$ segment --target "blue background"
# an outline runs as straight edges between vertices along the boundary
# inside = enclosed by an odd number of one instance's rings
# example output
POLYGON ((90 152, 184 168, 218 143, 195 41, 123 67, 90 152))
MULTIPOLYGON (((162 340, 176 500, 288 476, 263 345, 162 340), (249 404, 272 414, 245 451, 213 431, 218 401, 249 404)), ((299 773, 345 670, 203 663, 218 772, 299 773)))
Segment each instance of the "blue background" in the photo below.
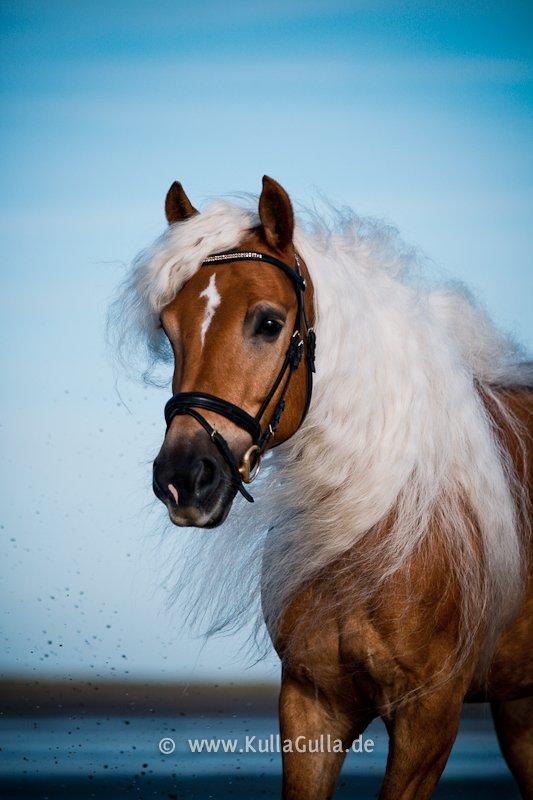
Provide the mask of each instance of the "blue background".
POLYGON ((163 229, 163 197, 173 178, 181 179, 196 205, 213 195, 237 190, 258 191, 263 172, 280 180, 294 197, 311 202, 319 189, 335 202, 395 223, 407 240, 421 247, 440 270, 469 282, 499 323, 531 346, 532 115, 533 77, 530 4, 525 2, 287 2, 260 3, 2 2, 1 125, 2 188, 0 198, 3 291, 2 296, 1 533, 0 669, 5 674, 112 675, 156 678, 275 677, 275 657, 244 672, 239 636, 205 645, 181 628, 180 608, 166 608, 180 531, 174 528, 161 544, 165 513, 150 496, 150 462, 162 441, 164 391, 136 386, 115 375, 105 352, 103 326, 109 297, 132 256, 163 229))

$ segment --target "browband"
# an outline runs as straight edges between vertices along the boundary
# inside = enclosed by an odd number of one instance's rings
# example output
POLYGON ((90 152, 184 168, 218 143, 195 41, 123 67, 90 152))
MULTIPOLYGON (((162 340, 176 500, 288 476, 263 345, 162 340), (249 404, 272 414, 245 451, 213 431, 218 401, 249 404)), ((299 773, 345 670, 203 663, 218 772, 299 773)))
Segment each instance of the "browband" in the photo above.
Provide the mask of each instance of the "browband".
POLYGON ((305 281, 298 270, 296 270, 275 257, 263 253, 248 251, 238 251, 232 252, 228 251, 207 257, 202 264, 225 263, 229 261, 238 261, 257 260, 269 263, 279 268, 304 292, 306 286, 305 281))
POLYGON ((285 406, 285 398, 292 376, 301 362, 304 348, 307 368, 307 395, 300 426, 307 415, 312 395, 312 375, 315 370, 315 356, 316 338, 314 330, 309 324, 304 301, 305 281, 300 271, 299 260, 296 254, 296 269, 273 256, 253 251, 229 251, 208 256, 202 264, 221 264, 238 261, 261 261, 277 266, 292 282, 296 293, 297 307, 294 326, 289 345, 279 372, 255 417, 243 409, 226 400, 204 392, 183 392, 175 394, 165 405, 165 420, 168 427, 175 416, 186 414, 194 418, 209 435, 228 465, 236 488, 250 503, 254 499, 245 488, 243 483, 250 483, 257 477, 262 456, 270 439, 275 433, 285 406), (253 443, 238 466, 229 446, 224 438, 196 409, 209 410, 226 418, 249 433, 253 443), (277 403, 269 419, 262 428, 261 421, 272 399, 285 378, 284 383, 277 403))

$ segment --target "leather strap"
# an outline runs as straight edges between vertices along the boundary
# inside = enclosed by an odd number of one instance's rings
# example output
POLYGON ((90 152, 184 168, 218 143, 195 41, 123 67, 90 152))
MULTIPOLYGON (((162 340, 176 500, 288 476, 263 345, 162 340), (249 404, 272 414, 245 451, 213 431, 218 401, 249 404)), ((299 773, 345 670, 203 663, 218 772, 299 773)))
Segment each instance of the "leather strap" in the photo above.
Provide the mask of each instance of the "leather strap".
POLYGON ((259 438, 261 431, 260 423, 244 410, 230 402, 209 394, 201 392, 187 392, 175 394, 166 404, 164 411, 167 426, 169 425, 173 417, 181 413, 185 413, 189 407, 202 408, 224 416, 249 433, 254 441, 259 438))
POLYGON ((261 261, 269 263, 279 268, 304 292, 306 286, 305 281, 300 272, 294 269, 282 261, 272 256, 258 252, 252 251, 226 251, 207 257, 203 263, 205 264, 222 263, 226 263, 230 261, 261 261))

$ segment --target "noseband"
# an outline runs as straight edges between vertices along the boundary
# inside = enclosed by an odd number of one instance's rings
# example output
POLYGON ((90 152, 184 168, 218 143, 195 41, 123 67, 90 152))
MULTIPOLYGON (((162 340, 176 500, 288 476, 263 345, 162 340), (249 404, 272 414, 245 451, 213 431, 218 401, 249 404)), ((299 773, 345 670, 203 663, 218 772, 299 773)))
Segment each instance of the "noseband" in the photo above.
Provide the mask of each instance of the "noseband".
POLYGON ((307 390, 306 401, 300 425, 305 418, 311 401, 316 339, 314 330, 309 324, 304 301, 305 281, 301 274, 299 259, 296 255, 296 268, 291 267, 275 257, 257 252, 242 252, 236 251, 216 254, 208 257, 203 263, 213 265, 242 261, 261 261, 274 265, 290 278, 295 291, 297 305, 294 327, 283 362, 276 378, 255 416, 251 415, 243 409, 226 400, 204 392, 183 392, 175 394, 166 404, 164 412, 167 428, 175 416, 187 414, 195 419, 206 431, 228 465, 236 488, 249 502, 253 502, 253 498, 243 485, 252 482, 258 474, 262 457, 271 438, 278 427, 285 405, 285 398, 292 377, 300 365, 304 350, 307 369, 307 390), (225 438, 213 427, 197 409, 208 410, 225 417, 248 432, 253 440, 238 466, 225 438), (274 396, 283 382, 281 393, 270 418, 262 425, 263 418, 274 396))

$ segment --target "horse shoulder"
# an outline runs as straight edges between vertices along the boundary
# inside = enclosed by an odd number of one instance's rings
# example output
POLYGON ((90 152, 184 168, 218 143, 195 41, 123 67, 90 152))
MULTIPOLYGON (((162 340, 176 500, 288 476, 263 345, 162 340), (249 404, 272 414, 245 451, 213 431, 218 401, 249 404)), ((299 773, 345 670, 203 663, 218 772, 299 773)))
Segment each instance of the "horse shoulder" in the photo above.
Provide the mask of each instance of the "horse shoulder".
MULTIPOLYGON (((388 580, 377 597, 358 599, 355 589, 358 574, 357 559, 353 553, 353 567, 349 567, 350 556, 346 557, 339 572, 334 566, 299 593, 285 610, 275 642, 285 673, 342 704, 370 705, 385 717, 402 697, 425 686, 430 686, 436 675, 442 673, 457 640, 458 620, 456 594, 451 586, 448 572, 443 568, 445 554, 437 555, 435 543, 428 543, 415 560, 388 580)), ((470 676, 471 662, 465 668, 470 676)))

